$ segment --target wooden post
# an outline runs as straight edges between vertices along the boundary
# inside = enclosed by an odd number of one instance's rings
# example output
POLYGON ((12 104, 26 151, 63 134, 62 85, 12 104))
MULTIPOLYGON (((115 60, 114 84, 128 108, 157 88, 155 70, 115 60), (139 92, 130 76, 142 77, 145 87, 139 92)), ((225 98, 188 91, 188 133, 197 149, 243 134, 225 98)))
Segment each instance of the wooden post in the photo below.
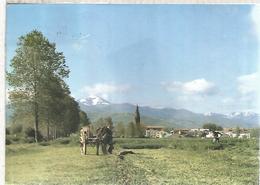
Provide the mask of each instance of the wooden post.
POLYGON ((86 144, 87 140, 85 138, 84 147, 84 153, 86 156, 87 152, 87 142, 86 144))

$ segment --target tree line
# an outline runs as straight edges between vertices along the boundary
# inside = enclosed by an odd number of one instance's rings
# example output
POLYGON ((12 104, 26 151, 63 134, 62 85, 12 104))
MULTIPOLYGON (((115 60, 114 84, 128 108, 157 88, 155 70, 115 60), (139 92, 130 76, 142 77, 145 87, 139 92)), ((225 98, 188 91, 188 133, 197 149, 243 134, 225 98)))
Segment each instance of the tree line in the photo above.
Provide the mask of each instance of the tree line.
MULTIPOLYGON (((72 133, 78 131, 80 127, 90 125, 93 129, 103 125, 113 124, 111 117, 105 118, 101 118, 92 124, 86 113, 80 110, 79 106, 72 96, 68 86, 64 80, 69 77, 70 70, 66 64, 65 57, 62 52, 57 51, 55 43, 51 43, 40 31, 34 30, 18 39, 17 48, 14 56, 11 60, 10 69, 7 73, 6 78, 8 83, 9 105, 12 111, 12 123, 13 133, 18 133, 23 130, 28 136, 33 137, 35 142, 41 141, 43 134, 47 139, 68 136, 72 133)), ((139 107, 137 105, 135 113, 134 121, 129 123, 126 129, 123 123, 118 123, 115 128, 116 134, 121 136, 136 137, 144 137, 144 130, 141 124, 140 119, 139 107)))
POLYGON ((13 111, 13 122, 20 122, 32 126, 33 124, 35 142, 38 142, 40 137, 40 130, 46 129, 46 133, 48 140, 51 133, 52 137, 62 136, 66 136, 77 130, 80 123, 79 106, 78 104, 70 94, 69 88, 64 79, 68 78, 70 71, 66 63, 63 53, 57 51, 55 43, 51 43, 42 33, 34 29, 33 31, 19 38, 15 55, 11 60, 11 71, 7 73, 7 79, 9 87, 9 95, 10 105, 13 111))
POLYGON ((113 122, 111 117, 102 118, 102 117, 95 121, 91 124, 88 126, 90 126, 92 130, 96 130, 97 128, 102 127, 108 125, 112 125, 115 138, 116 137, 144 137, 145 132, 143 123, 142 125, 140 115, 139 108, 137 105, 134 115, 134 120, 125 125, 123 122, 119 122, 115 124, 113 122))

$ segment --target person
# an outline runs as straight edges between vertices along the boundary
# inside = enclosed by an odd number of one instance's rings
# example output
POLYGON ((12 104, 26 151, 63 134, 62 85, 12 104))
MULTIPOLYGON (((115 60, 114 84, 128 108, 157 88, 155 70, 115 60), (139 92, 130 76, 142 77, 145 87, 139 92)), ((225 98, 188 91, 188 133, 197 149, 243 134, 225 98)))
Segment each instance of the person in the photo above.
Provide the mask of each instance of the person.
POLYGON ((107 141, 106 142, 109 146, 108 151, 111 155, 112 153, 113 148, 114 150, 113 143, 113 138, 112 125, 108 125, 106 129, 107 129, 106 132, 106 136, 107 134, 106 139, 107 141))
POLYGON ((221 133, 217 132, 218 131, 213 131, 213 135, 214 139, 213 137, 213 142, 218 142, 219 144, 219 140, 221 133))
POLYGON ((83 128, 81 128, 80 131, 80 149, 81 155, 85 154, 86 156, 86 137, 87 135, 86 130, 85 132, 83 128))

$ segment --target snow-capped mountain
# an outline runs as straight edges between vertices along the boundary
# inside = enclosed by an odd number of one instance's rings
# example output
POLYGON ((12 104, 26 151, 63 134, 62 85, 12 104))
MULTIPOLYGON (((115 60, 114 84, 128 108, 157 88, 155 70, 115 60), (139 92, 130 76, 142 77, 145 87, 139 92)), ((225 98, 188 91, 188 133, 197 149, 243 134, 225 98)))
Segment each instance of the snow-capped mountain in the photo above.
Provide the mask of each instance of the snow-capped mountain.
MULTIPOLYGON (((203 124, 208 123, 214 123, 226 128, 239 126, 247 128, 251 128, 258 127, 259 119, 259 115, 253 112, 234 112, 229 114, 225 114, 210 112, 204 114, 196 113, 190 111, 185 109, 161 108, 160 109, 147 106, 139 106, 140 113, 142 117, 143 122, 147 124, 151 124, 158 125, 162 124, 170 127, 183 128, 196 128, 202 127, 203 124)), ((106 117, 111 116, 115 123, 121 122, 128 123, 133 120, 134 112, 137 106, 129 103, 116 104, 112 103, 98 96, 91 96, 89 97, 78 100, 80 107, 83 111, 87 112, 89 117, 94 121, 102 117, 106 117)))
POLYGON ((249 117, 254 118, 260 116, 256 113, 248 111, 249 112, 233 112, 229 114, 226 115, 226 117, 231 119, 236 118, 251 118, 249 117))
POLYGON ((100 105, 110 105, 110 102, 98 96, 95 96, 93 95, 86 98, 83 98, 79 100, 78 101, 83 104, 87 106, 100 105))
POLYGON ((207 113, 202 114, 207 117, 216 116, 224 116, 222 114, 218 113, 211 112, 207 112, 207 113))

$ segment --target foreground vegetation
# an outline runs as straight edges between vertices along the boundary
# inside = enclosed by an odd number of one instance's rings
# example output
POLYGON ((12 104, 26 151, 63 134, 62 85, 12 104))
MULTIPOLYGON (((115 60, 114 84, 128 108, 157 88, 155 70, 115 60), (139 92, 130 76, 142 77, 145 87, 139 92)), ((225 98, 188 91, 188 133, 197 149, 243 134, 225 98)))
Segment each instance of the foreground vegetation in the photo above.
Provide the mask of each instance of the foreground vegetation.
POLYGON ((6 146, 6 183, 9 184, 105 184, 258 184, 258 169, 259 169, 257 157, 259 148, 256 140, 239 140, 231 139, 222 140, 222 144, 212 144, 211 140, 191 139, 116 139, 115 149, 113 155, 105 155, 96 156, 94 147, 90 147, 87 156, 81 156, 79 150, 75 137, 38 144, 14 144, 6 146), (141 145, 143 149, 130 149, 137 154, 127 154, 123 160, 116 155, 124 148, 140 148, 141 145), (214 148, 213 145, 222 147, 214 148))

